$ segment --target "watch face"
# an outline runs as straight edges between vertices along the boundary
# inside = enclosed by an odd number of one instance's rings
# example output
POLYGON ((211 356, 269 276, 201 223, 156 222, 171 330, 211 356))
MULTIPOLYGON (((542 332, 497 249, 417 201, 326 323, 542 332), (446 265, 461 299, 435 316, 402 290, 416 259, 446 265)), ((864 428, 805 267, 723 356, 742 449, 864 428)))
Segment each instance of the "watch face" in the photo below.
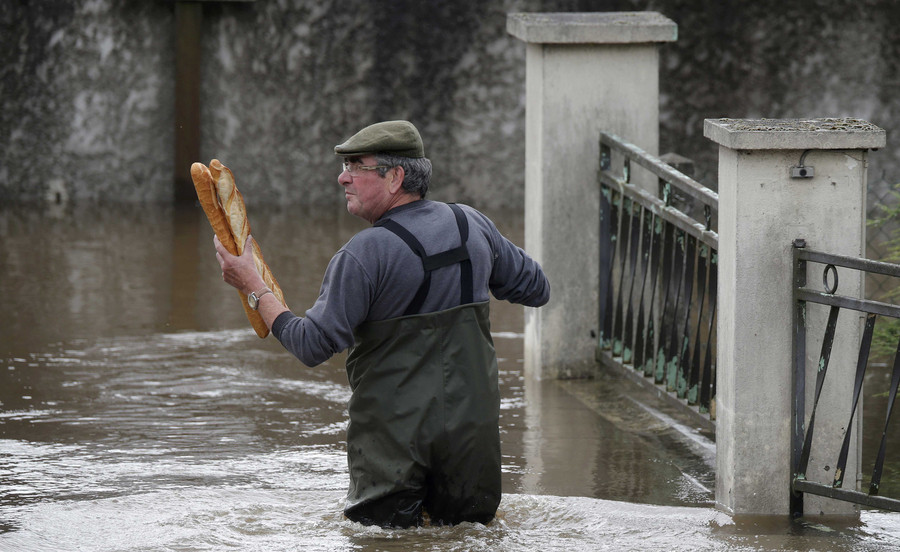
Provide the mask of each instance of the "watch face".
POLYGON ((248 296, 248 303, 250 307, 254 310, 257 310, 258 306, 258 299, 254 292, 251 292, 248 296))

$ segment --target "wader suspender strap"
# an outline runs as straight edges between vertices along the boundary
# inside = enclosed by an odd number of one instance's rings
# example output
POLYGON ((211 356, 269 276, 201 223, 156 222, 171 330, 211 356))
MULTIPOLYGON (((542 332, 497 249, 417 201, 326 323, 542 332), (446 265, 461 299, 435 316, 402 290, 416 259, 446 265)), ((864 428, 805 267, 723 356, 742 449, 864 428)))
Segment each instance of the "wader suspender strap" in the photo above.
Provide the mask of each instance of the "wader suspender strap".
POLYGON ((420 242, 405 228, 391 219, 387 219, 376 222, 375 226, 383 227, 401 238, 422 261, 424 272, 424 279, 411 303, 404 313, 404 316, 419 313, 428 294, 430 287, 431 271, 461 262, 460 285, 461 290, 460 299, 460 304, 468 304, 473 302, 473 271, 466 244, 468 237, 468 224, 465 215, 456 204, 448 204, 455 216, 461 240, 461 246, 443 252, 428 256, 420 242))

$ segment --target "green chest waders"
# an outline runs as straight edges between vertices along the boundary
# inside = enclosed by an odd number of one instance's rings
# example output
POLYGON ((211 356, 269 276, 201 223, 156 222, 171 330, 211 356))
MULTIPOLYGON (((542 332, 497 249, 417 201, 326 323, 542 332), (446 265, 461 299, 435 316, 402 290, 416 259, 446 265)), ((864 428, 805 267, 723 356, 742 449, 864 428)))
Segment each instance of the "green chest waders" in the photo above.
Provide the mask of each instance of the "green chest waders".
POLYGON ((355 344, 348 353, 347 368, 352 394, 349 404, 350 422, 347 434, 348 457, 351 482, 344 514, 360 523, 402 527, 421 524, 423 507, 435 524, 452 524, 468 521, 487 523, 493 518, 501 497, 501 477, 499 431, 499 398, 497 364, 490 332, 489 303, 472 303, 472 271, 465 244, 468 232, 464 214, 453 204, 462 243, 461 247, 428 257, 417 240, 404 229, 389 219, 384 226, 399 236, 422 258, 426 277, 405 316, 363 324, 355 330, 355 344), (431 270, 462 262, 461 306, 433 313, 417 314, 428 291, 431 270))

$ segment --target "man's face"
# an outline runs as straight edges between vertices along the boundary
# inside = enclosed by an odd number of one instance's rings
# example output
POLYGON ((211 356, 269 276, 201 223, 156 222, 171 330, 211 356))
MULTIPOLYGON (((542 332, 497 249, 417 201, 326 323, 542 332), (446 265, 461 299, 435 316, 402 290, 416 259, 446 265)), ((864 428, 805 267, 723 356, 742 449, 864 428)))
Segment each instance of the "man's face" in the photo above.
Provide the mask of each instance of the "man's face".
MULTIPOLYGON (((389 171, 385 177, 380 177, 377 170, 360 170, 351 175, 349 171, 343 170, 339 176, 338 181, 344 188, 348 212, 373 223, 389 208, 391 199, 389 185, 392 175, 389 171)), ((343 160, 352 165, 375 166, 376 162, 374 155, 366 155, 359 157, 348 157, 343 160)))

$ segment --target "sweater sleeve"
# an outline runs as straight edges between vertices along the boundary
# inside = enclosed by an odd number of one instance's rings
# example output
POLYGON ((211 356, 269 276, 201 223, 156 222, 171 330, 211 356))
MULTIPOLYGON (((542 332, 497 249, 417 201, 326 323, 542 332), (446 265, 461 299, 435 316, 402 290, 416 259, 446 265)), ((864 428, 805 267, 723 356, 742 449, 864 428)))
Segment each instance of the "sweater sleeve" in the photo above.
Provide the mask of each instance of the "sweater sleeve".
POLYGON ((287 350, 308 366, 316 366, 335 354, 348 348, 354 343, 353 329, 366 318, 374 285, 361 264, 350 252, 342 249, 329 261, 317 301, 307 312, 304 318, 289 312, 283 313, 273 323, 272 333, 287 350))
POLYGON ((522 250, 501 236, 501 252, 496 257, 490 283, 491 292, 496 298, 531 307, 539 307, 546 304, 549 300, 550 294, 550 284, 539 264, 535 261, 522 250))
POLYGON ((531 307, 538 307, 548 303, 550 295, 550 284, 539 263, 533 259, 523 250, 502 235, 490 219, 474 210, 487 228, 493 252, 493 264, 488 287, 496 298, 531 307))

